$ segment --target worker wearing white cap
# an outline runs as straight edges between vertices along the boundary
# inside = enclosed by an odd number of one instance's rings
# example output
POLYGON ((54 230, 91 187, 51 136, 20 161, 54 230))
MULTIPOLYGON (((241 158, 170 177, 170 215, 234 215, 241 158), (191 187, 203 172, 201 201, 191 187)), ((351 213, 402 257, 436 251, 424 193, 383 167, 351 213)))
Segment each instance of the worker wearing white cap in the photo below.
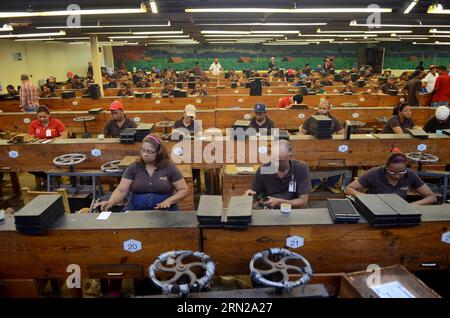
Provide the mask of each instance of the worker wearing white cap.
POLYGON ((184 128, 189 130, 190 132, 194 132, 194 120, 196 116, 196 107, 191 104, 187 104, 185 108, 183 117, 175 122, 173 128, 174 129, 184 128))
POLYGON ((428 121, 423 128, 423 130, 429 133, 434 133, 438 130, 450 129, 450 108, 447 106, 440 106, 436 108, 435 116, 428 120, 428 121))

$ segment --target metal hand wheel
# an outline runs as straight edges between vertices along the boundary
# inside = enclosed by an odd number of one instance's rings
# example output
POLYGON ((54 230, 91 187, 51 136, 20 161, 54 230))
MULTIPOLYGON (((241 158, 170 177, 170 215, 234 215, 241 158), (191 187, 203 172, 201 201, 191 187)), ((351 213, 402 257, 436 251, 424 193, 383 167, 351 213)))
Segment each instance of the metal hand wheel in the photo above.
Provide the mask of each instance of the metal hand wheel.
POLYGON ((416 152, 412 153, 406 153, 405 155, 408 159, 409 160, 416 163, 425 163, 430 164, 435 163, 439 161, 439 157, 435 156, 435 155, 419 152, 416 152))
POLYGON ((121 160, 114 160, 104 164, 101 166, 101 170, 102 172, 111 173, 122 172, 123 170, 123 169, 119 167, 119 162, 120 164, 121 160))
POLYGON ((253 256, 250 262, 250 271, 252 280, 257 284, 282 290, 288 292, 295 288, 305 284, 310 280, 313 274, 312 268, 308 261, 302 256, 289 250, 282 248, 272 248, 257 253, 253 256), (292 275, 299 276, 298 280, 291 281, 292 275))
POLYGON ((203 288, 209 286, 215 271, 215 266, 210 257, 204 253, 185 250, 180 250, 176 251, 172 251, 161 254, 149 268, 149 276, 155 285, 161 288, 164 294, 174 293, 183 296, 187 295, 188 292, 199 291, 203 288), (193 260, 188 263, 182 263, 186 259, 193 260))
POLYGON ((71 153, 72 154, 66 154, 59 156, 58 156, 53 159, 53 163, 57 166, 73 166, 79 164, 83 162, 88 158, 85 154, 71 153))

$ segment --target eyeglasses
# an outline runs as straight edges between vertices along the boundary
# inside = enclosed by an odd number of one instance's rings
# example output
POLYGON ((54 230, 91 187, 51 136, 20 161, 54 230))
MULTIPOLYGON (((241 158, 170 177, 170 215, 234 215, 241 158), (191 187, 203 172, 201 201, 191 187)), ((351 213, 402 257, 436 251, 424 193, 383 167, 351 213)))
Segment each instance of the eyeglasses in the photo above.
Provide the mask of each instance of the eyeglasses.
POLYGON ((154 150, 149 150, 142 148, 141 147, 140 151, 145 154, 152 155, 156 154, 158 152, 154 150))
POLYGON ((391 171, 388 169, 386 169, 386 172, 392 175, 404 175, 408 172, 407 169, 403 171, 398 172, 392 171, 391 171))

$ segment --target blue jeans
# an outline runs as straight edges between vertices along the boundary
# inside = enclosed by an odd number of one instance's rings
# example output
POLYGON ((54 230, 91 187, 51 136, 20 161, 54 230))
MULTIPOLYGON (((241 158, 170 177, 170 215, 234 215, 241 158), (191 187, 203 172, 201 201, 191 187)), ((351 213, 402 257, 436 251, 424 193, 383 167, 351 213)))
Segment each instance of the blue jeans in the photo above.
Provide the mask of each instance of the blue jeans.
POLYGON ((36 106, 27 106, 29 107, 24 107, 23 110, 25 112, 36 112, 38 107, 36 106))
POLYGON ((441 102, 433 102, 431 103, 431 107, 447 106, 449 106, 448 101, 443 101, 441 102))
MULTIPOLYGON (((337 176, 332 176, 327 178, 326 184, 327 188, 334 188, 339 180, 341 176, 342 175, 335 175, 337 176)), ((312 179, 311 182, 312 186, 313 186, 317 185, 321 183, 321 179, 312 179)))
MULTIPOLYGON (((130 197, 129 201, 122 211, 127 211, 148 210, 154 210, 156 205, 162 202, 172 195, 172 194, 145 193, 141 194, 136 194, 132 193, 130 197)), ((177 211, 178 209, 177 205, 174 204, 167 210, 172 211, 177 211)))

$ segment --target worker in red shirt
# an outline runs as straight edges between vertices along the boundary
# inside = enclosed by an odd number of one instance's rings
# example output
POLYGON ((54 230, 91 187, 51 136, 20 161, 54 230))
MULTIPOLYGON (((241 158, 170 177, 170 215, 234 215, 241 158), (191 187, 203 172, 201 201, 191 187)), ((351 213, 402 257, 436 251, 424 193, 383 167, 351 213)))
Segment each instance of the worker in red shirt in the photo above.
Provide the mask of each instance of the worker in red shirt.
POLYGON ((50 110, 45 106, 39 106, 37 110, 37 119, 33 120, 30 124, 29 129, 29 134, 33 135, 37 138, 42 139, 52 139, 60 137, 64 139, 68 138, 67 132, 64 125, 61 121, 50 116, 50 110))
POLYGON ((431 105, 432 107, 447 106, 449 105, 450 93, 450 77, 445 66, 438 66, 438 72, 439 76, 437 78, 435 82, 434 92, 431 105))
POLYGON ((280 108, 288 108, 293 104, 301 104, 303 101, 303 96, 299 94, 296 94, 296 95, 284 97, 285 98, 280 98, 277 107, 280 108))

